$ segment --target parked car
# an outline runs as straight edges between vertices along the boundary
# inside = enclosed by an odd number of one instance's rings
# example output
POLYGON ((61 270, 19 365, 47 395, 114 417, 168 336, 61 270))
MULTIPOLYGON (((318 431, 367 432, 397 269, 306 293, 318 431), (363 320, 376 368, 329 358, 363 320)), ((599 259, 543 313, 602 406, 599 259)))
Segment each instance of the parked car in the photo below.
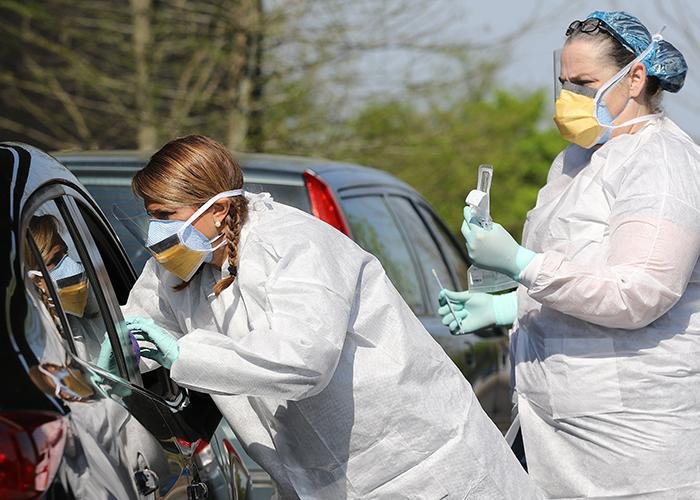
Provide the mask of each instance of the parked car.
POLYGON ((0 498, 139 498, 205 498, 209 492, 218 494, 216 498, 247 499, 251 489, 251 475, 230 442, 230 430, 221 428, 221 415, 209 396, 179 388, 162 368, 146 374, 139 373, 137 355, 123 320, 119 304, 124 304, 136 276, 124 250, 100 208, 80 182, 54 158, 30 146, 14 143, 0 143, 0 174, 2 178, 2 253, 5 259, 0 277, 0 291, 3 308, 0 324, 0 371, 6 386, 0 401, 0 498))
MULTIPOLYGON (((508 361, 508 342, 501 329, 492 329, 457 337, 451 335, 436 313, 439 288, 432 274, 433 268, 446 288, 465 289, 468 260, 463 244, 458 243, 430 206, 413 188, 383 171, 351 164, 297 157, 259 154, 235 154, 243 169, 246 189, 254 192, 267 191, 278 201, 313 214, 337 228, 379 259, 393 283, 422 323, 469 380, 484 409, 504 433, 510 423, 511 406, 508 361)), ((92 194, 105 213, 111 213, 114 203, 134 213, 143 208, 143 202, 131 192, 131 177, 145 165, 150 155, 131 151, 105 152, 56 153, 56 157, 76 175, 92 194)), ((274 486, 265 472, 246 455, 238 443, 234 444, 253 476, 253 495, 255 499, 269 498, 274 486)), ((151 255, 128 231, 117 222, 114 227, 138 273, 151 255)))

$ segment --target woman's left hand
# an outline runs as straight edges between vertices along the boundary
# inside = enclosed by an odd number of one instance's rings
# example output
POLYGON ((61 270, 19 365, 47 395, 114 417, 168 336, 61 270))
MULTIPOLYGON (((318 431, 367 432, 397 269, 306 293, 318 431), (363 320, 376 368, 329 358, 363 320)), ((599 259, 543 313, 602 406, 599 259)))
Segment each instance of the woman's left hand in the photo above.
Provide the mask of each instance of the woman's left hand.
POLYGON ((470 207, 466 206, 464 210, 464 221, 460 230, 465 238, 468 254, 474 264, 481 268, 491 270, 505 274, 516 280, 520 280, 522 272, 535 255, 535 253, 519 245, 513 238, 500 224, 494 223, 490 229, 483 228, 479 225, 471 222, 474 216, 470 207))

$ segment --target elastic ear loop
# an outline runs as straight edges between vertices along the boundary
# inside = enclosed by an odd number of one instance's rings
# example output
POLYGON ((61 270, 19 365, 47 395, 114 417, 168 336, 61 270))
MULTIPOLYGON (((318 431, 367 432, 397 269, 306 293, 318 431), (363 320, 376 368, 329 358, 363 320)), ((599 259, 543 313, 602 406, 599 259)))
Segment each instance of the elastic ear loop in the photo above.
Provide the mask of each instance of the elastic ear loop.
MULTIPOLYGON (((237 189, 219 193, 210 199, 192 214, 185 222, 182 227, 177 233, 180 240, 182 240, 182 235, 187 227, 191 225, 196 220, 209 208, 217 201, 223 198, 243 195, 246 192, 242 189, 237 189)), ((219 249, 226 244, 226 239, 217 245, 212 247, 212 251, 219 249)), ((224 236, 222 232, 220 234, 211 240, 210 242, 216 241, 224 236)))
POLYGON ((594 99, 594 108, 596 111, 595 116, 596 120, 601 127, 608 129, 612 129, 624 127, 643 122, 662 116, 664 113, 657 113, 645 115, 631 119, 621 124, 611 125, 600 123, 597 112, 599 102, 606 91, 611 87, 619 82, 629 71, 633 65, 644 60, 653 49, 663 38, 660 33, 652 34, 652 40, 648 46, 643 52, 611 78, 610 81, 598 90, 594 99))

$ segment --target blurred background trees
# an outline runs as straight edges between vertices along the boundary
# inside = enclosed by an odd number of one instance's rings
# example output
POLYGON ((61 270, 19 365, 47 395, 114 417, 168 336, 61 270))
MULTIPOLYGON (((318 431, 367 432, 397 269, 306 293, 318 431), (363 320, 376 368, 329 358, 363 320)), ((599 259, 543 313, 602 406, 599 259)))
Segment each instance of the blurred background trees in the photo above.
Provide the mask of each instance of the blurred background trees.
POLYGON ((238 150, 317 156, 355 162, 387 170, 415 186, 458 232, 464 196, 475 185, 477 165, 490 162, 495 168, 492 209, 494 218, 519 235, 526 210, 533 206, 537 189, 544 183, 549 164, 563 144, 545 113, 545 92, 518 92, 499 89, 497 75, 512 43, 538 23, 534 16, 504 38, 482 45, 451 35, 456 26, 447 0, 428 2, 417 0, 191 0, 132 0, 118 3, 107 0, 0 0, 2 46, 0 50, 0 138, 28 142, 49 150, 78 149, 154 149, 171 137, 194 132, 209 135, 238 150))

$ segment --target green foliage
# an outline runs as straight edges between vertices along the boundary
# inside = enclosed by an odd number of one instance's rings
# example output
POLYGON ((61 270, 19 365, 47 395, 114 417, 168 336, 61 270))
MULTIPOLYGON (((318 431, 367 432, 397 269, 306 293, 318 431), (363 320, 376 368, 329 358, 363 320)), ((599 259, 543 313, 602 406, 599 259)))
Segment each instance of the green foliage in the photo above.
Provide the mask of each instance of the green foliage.
POLYGON ((526 212, 534 205, 538 189, 545 183, 549 165, 565 144, 554 129, 541 130, 545 97, 543 91, 521 96, 504 91, 497 91, 490 97, 476 96, 453 100, 449 103, 423 106, 399 100, 372 103, 361 109, 348 123, 344 140, 328 144, 324 155, 386 170, 417 188, 437 210, 457 234, 462 218, 462 209, 466 195, 476 184, 477 165, 484 163, 494 165, 494 183, 492 189, 492 217, 519 239, 526 212))

